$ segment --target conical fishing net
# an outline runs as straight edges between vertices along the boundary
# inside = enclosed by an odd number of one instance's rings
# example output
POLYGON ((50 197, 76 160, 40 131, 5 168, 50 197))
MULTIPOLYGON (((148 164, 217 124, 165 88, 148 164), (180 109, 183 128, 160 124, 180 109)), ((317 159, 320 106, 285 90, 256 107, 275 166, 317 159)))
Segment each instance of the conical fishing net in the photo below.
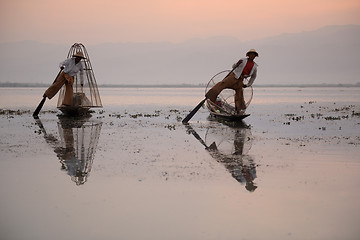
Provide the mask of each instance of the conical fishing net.
MULTIPOLYGON (((231 89, 224 89, 218 96, 216 103, 214 103, 208 99, 206 104, 209 110, 210 111, 219 113, 225 115, 237 115, 235 108, 235 104, 234 99, 235 91, 231 89)), ((227 70, 220 72, 213 76, 208 83, 204 93, 206 93, 216 84, 221 81, 229 74, 230 70, 227 70)), ((252 99, 253 95, 253 89, 250 85, 250 87, 244 88, 243 89, 244 98, 246 106, 247 107, 248 107, 252 99)), ((247 79, 244 79, 244 84, 247 84, 247 79)))
MULTIPOLYGON (((82 59, 81 62, 83 65, 84 71, 79 71, 74 77, 73 92, 74 90, 73 100, 73 104, 67 109, 78 110, 82 109, 86 111, 90 108, 98 107, 102 107, 102 105, 95 77, 90 60, 89 56, 84 45, 80 43, 75 43, 70 49, 67 58, 70 58, 79 51, 83 53, 86 59, 82 59)), ((63 102, 65 94, 65 84, 60 91, 57 106, 61 111, 65 110, 61 106, 63 102)))

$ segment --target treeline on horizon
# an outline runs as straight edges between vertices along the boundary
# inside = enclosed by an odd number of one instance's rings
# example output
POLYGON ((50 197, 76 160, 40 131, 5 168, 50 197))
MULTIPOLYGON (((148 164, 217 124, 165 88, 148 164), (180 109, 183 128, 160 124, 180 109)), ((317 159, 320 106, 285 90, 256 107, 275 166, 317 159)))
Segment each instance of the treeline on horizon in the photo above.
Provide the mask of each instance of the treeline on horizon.
MULTIPOLYGON (((147 84, 138 85, 134 84, 101 84, 97 86, 100 88, 205 88, 207 84, 151 84, 147 85, 147 84)), ((320 84, 254 84, 254 87, 360 87, 360 82, 354 84, 328 84, 324 83, 320 84)), ((9 82, 1 83, 0 81, 0 87, 3 88, 10 87, 14 88, 19 87, 25 88, 48 87, 50 86, 50 84, 38 83, 13 83, 9 82)))

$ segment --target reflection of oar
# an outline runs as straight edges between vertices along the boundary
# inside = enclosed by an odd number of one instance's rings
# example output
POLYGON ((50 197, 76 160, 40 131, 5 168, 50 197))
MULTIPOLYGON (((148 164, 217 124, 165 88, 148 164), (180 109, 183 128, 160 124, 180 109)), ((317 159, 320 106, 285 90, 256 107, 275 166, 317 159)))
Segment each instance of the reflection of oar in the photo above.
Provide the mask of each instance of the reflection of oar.
MULTIPOLYGON (((37 117, 45 102, 46 98, 46 96, 43 97, 43 98, 36 109, 33 114, 34 117, 37 117)), ((60 74, 62 70, 60 70, 53 83, 54 83, 60 74)))
POLYGON ((58 140, 51 134, 48 135, 39 117, 38 116, 34 116, 34 118, 36 122, 36 124, 37 124, 44 135, 44 137, 47 143, 54 147, 58 142, 58 140))
POLYGON ((200 143, 204 146, 206 147, 204 148, 208 148, 206 144, 202 139, 192 127, 188 124, 186 124, 186 129, 187 127, 188 132, 192 133, 194 137, 198 140, 199 140, 200 143))
POLYGON ((44 132, 45 137, 47 134, 45 129, 41 121, 38 116, 34 116, 34 118, 37 124, 40 128, 42 132, 44 132))
MULTIPOLYGON (((197 112, 207 99, 208 98, 205 98, 184 118, 182 122, 184 124, 186 124, 197 112)), ((234 70, 237 66, 231 70, 224 78, 224 79, 230 75, 234 70)))
POLYGON ((188 132, 192 133, 195 138, 204 146, 205 146, 206 151, 207 150, 217 150, 216 143, 214 142, 209 146, 207 146, 203 139, 199 136, 195 130, 188 124, 186 124, 186 128, 188 129, 188 132))

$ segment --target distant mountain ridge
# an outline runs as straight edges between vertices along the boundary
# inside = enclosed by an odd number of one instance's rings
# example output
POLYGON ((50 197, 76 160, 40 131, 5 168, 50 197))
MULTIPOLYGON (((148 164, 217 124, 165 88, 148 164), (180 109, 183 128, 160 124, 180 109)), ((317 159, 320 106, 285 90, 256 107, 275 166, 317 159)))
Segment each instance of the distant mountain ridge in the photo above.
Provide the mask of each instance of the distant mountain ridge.
MULTIPOLYGON (((229 68, 251 48, 255 48, 260 56, 255 60, 259 65, 258 79, 254 83, 260 85, 283 84, 355 84, 360 82, 360 25, 344 25, 342 26, 327 26, 314 31, 309 31, 297 33, 289 33, 253 41, 242 41, 232 37, 216 37, 204 39, 193 39, 180 43, 159 42, 141 43, 107 43, 88 46, 83 42, 87 48, 98 84, 137 85, 158 85, 205 84, 215 73, 229 68)), ((48 44, 30 41, 12 43, 0 43, 0 83, 35 83, 50 84, 58 71, 58 63, 65 59, 71 46, 48 44)))

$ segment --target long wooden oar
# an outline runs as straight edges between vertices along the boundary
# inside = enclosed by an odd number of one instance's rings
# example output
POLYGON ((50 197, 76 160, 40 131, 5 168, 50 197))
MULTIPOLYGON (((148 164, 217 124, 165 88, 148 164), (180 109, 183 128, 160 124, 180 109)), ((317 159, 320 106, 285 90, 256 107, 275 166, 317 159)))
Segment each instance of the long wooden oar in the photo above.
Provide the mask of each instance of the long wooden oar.
MULTIPOLYGON (((37 117, 45 102, 46 98, 46 97, 45 95, 37 107, 33 114, 33 117, 37 118, 35 117, 37 117)), ((53 83, 54 83, 60 74, 62 70, 62 68, 57 75, 53 83)))
POLYGON ((206 97, 205 99, 204 99, 189 113, 182 121, 183 124, 189 123, 188 122, 197 112, 207 99, 206 97))
MULTIPOLYGON (((182 122, 184 124, 188 123, 188 122, 197 112, 207 99, 208 98, 205 98, 183 119, 182 122)), ((238 62, 234 68, 224 77, 224 79, 228 77, 234 70, 237 66, 239 62, 238 62)))

